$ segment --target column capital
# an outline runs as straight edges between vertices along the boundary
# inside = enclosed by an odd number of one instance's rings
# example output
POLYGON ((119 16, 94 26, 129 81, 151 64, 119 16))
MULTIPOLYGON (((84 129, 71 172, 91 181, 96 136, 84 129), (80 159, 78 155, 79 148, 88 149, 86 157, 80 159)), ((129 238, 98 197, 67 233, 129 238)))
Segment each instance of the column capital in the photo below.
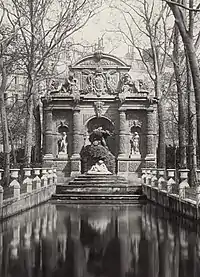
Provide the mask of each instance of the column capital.
POLYGON ((155 112, 155 108, 152 106, 150 106, 146 109, 147 113, 150 113, 155 112))
POLYGON ((74 112, 80 112, 81 109, 79 105, 76 105, 73 109, 74 112))
POLYGON ((126 110, 128 109, 124 107, 120 107, 119 109, 118 107, 118 110, 120 113, 128 111, 126 110))

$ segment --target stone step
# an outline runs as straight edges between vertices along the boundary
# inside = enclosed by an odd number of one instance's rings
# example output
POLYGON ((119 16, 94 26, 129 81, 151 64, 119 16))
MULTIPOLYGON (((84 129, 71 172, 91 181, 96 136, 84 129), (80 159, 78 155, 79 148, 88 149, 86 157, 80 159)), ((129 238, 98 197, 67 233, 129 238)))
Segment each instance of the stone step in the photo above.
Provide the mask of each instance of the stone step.
POLYGON ((81 178, 85 179, 83 178, 90 179, 94 179, 92 178, 99 179, 121 179, 126 180, 123 176, 111 175, 99 175, 101 174, 92 175, 88 174, 88 175, 86 174, 82 174, 84 175, 80 175, 74 178, 77 179, 81 178))
POLYGON ((130 202, 134 202, 135 200, 139 201, 140 200, 144 200, 146 199, 145 196, 141 195, 137 195, 123 194, 124 195, 118 194, 111 195, 101 194, 88 194, 78 195, 70 194, 66 195, 60 194, 56 194, 52 196, 52 200, 56 200, 60 201, 65 200, 70 200, 77 201, 77 202, 86 200, 90 203, 94 200, 101 200, 112 201, 112 202, 116 200, 123 201, 129 200, 130 202))
POLYGON ((115 193, 126 194, 126 193, 128 194, 132 193, 133 194, 141 194, 141 192, 140 190, 136 188, 132 189, 118 188, 85 188, 73 188, 71 189, 68 188, 64 189, 57 189, 56 193, 57 192, 59 194, 63 194, 76 193, 80 194, 89 193, 102 193, 111 194, 115 193))
POLYGON ((79 180, 77 181, 71 181, 70 180, 69 185, 88 185, 92 186, 96 185, 94 186, 102 185, 106 185, 108 186, 112 184, 121 185, 127 185, 128 187, 128 183, 126 182, 118 182, 110 180, 105 181, 103 180, 87 180, 83 181, 79 180))
POLYGON ((96 185, 94 185, 91 183, 78 184, 74 183, 71 183, 67 184, 63 184, 65 185, 59 184, 58 183, 57 188, 88 188, 92 187, 91 188, 95 187, 104 188, 111 188, 109 187, 116 188, 116 187, 123 188, 142 188, 142 186, 140 185, 131 185, 127 183, 111 183, 113 184, 105 183, 99 183, 96 185))

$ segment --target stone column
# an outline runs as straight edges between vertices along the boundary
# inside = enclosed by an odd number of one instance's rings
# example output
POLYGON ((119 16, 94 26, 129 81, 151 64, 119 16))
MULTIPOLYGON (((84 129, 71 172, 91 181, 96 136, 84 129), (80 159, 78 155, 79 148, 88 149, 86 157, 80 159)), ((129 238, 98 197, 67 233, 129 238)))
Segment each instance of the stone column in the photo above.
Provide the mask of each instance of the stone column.
POLYGON ((44 111, 45 128, 44 129, 44 141, 45 147, 44 160, 52 160, 53 158, 53 132, 52 125, 53 127, 52 113, 52 109, 50 108, 46 108, 44 111))
POLYGON ((147 109, 147 129, 146 146, 146 159, 149 159, 155 161, 155 154, 156 150, 155 139, 155 121, 156 123, 155 111, 153 107, 151 107, 147 109))
POLYGON ((128 157, 127 152, 127 127, 126 114, 126 110, 124 109, 120 109, 119 112, 119 151, 118 158, 123 159, 128 157))
POLYGON ((80 157, 80 153, 82 145, 81 144, 81 133, 80 135, 81 127, 81 120, 80 111, 80 107, 75 107, 73 111, 73 125, 72 144, 72 148, 71 167, 71 176, 73 176, 79 174, 81 170, 80 157))

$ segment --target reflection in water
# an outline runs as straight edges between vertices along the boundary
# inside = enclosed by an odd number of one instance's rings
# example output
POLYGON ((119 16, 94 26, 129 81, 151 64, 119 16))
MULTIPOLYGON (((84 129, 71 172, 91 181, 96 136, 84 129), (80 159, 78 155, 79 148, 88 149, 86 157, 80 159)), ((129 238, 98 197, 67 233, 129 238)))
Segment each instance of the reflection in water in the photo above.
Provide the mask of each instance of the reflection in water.
POLYGON ((10 219, 1 225, 0 234, 0 277, 62 277, 66 276, 75 277, 179 277, 189 276, 194 277, 200 276, 200 239, 198 227, 190 227, 182 222, 165 219, 156 207, 151 205, 139 206, 87 206, 78 205, 58 206, 47 204, 31 210, 19 216, 10 219))

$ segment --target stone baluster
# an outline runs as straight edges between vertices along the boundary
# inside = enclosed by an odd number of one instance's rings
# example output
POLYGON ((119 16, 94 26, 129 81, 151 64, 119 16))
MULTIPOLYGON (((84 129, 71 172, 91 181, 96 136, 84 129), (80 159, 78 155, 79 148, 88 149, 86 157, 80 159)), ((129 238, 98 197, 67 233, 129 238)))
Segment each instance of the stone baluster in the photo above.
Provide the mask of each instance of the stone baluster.
POLYGON ((166 182, 165 177, 164 179, 165 171, 164 169, 157 169, 158 171, 158 190, 160 190, 164 189, 166 182))
POLYGON ((124 109, 119 109, 119 147, 118 158, 126 158, 128 157, 127 148, 127 127, 126 114, 126 110, 124 109))
POLYGON ((157 187, 157 180, 158 182, 157 175, 157 169, 152 169, 152 173, 151 184, 152 187, 157 187))
POLYGON ((47 175, 48 177, 47 169, 46 168, 42 168, 42 171, 41 184, 43 187, 47 187, 48 183, 48 179, 47 175))
POLYGON ((170 194, 173 192, 173 188, 176 184, 175 179, 175 169, 167 169, 167 179, 168 177, 167 184, 167 193, 170 194))
POLYGON ((181 169, 179 170, 180 176, 179 191, 179 197, 180 199, 184 199, 185 197, 185 192, 186 188, 189 188, 190 187, 188 183, 188 176, 189 170, 187 169, 181 169))
POLYGON ((155 116, 155 112, 153 107, 149 107, 151 108, 147 109, 147 136, 146 147, 147 145, 146 152, 146 158, 155 158, 155 124, 156 120, 155 116))
POLYGON ((81 129, 81 121, 80 106, 79 108, 78 106, 74 108, 73 113, 73 132, 72 147, 71 166, 71 176, 74 176, 80 173, 81 172, 80 155, 81 148, 83 143, 83 139, 80 133, 81 129))
POLYGON ((44 160, 52 160, 53 158, 53 130, 52 128, 53 124, 52 113, 52 109, 50 108, 45 108, 44 110, 44 114, 45 130, 44 129, 45 134, 44 139, 45 137, 44 146, 45 152, 44 156, 44 160))
POLYGON ((33 182, 35 186, 33 186, 37 189, 36 190, 41 188, 41 180, 39 176, 40 174, 40 170, 42 169, 38 168, 34 168, 33 170, 34 172, 35 178, 34 176, 33 182))
POLYGON ((24 171, 24 179, 22 185, 25 186, 26 186, 27 190, 26 189, 27 193, 32 193, 32 183, 31 172, 31 168, 25 168, 23 169, 24 171))

